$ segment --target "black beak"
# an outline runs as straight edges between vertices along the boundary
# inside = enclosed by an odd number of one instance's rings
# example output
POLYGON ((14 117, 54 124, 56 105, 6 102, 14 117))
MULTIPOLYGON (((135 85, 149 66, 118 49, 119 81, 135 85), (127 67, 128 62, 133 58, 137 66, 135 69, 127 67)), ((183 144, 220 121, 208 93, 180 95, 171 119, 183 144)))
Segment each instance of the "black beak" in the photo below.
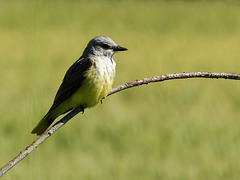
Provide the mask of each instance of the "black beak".
POLYGON ((125 51, 129 49, 119 46, 117 46, 112 49, 115 51, 125 51))

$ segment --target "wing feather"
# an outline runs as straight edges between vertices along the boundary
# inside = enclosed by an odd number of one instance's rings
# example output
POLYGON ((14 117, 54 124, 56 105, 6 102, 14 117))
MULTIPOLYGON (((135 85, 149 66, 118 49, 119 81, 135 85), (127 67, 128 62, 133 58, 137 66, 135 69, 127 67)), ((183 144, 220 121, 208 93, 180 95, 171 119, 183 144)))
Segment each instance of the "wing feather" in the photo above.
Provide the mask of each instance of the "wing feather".
POLYGON ((56 96, 55 97, 54 102, 52 106, 49 111, 49 112, 53 110, 63 102, 70 97, 81 87, 82 83, 86 77, 85 76, 86 71, 91 68, 91 67, 94 63, 94 61, 92 57, 87 57, 89 58, 81 58, 74 63, 68 70, 66 73, 61 85, 57 92, 56 96))

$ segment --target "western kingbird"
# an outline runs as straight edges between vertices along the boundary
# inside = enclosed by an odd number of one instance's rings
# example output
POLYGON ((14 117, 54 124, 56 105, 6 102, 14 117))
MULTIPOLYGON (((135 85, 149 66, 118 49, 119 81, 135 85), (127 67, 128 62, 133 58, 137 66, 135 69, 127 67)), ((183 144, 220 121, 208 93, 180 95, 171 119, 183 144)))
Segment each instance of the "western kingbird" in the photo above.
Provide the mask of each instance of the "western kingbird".
POLYGON ((53 104, 48 112, 31 132, 33 134, 41 135, 52 123, 57 117, 73 109, 78 107, 82 107, 83 109, 92 107, 99 103, 102 99, 106 97, 107 93, 111 90, 115 74, 115 68, 116 64, 113 59, 113 55, 118 51, 125 51, 128 49, 118 45, 110 38, 106 36, 97 36, 89 42, 82 55, 68 70, 65 75, 61 85, 55 97, 53 104))

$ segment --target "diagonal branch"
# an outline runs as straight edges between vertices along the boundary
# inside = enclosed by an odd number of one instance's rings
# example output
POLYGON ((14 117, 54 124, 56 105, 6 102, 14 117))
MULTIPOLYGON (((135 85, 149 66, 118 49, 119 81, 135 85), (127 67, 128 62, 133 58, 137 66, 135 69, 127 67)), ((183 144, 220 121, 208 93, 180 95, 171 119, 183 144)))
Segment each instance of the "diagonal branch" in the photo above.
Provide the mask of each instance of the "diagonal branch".
MULTIPOLYGON (((122 85, 120 85, 114 88, 109 92, 107 96, 109 96, 120 91, 133 87, 134 87, 145 84, 164 81, 167 80, 179 79, 194 78, 212 78, 219 79, 217 78, 225 79, 240 80, 240 74, 226 73, 221 73, 199 72, 193 72, 187 73, 183 72, 185 73, 178 73, 155 76, 133 81, 122 85)), ((65 124, 72 118, 76 115, 83 110, 80 106, 69 113, 56 123, 44 133, 39 137, 30 145, 24 150, 20 152, 17 156, 10 161, 4 166, 0 169, 0 177, 2 176, 9 170, 29 154, 42 143, 56 131, 62 127, 65 124)))

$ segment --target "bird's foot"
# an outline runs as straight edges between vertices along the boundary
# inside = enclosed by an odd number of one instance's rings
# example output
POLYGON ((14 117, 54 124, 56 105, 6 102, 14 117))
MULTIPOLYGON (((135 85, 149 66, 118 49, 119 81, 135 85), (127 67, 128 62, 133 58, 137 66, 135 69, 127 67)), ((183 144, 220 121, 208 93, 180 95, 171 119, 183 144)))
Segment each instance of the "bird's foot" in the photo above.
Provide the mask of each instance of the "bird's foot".
POLYGON ((103 97, 100 101, 102 105, 103 102, 103 99, 106 99, 104 98, 103 97))
POLYGON ((84 114, 84 107, 82 106, 80 106, 82 114, 84 114))

